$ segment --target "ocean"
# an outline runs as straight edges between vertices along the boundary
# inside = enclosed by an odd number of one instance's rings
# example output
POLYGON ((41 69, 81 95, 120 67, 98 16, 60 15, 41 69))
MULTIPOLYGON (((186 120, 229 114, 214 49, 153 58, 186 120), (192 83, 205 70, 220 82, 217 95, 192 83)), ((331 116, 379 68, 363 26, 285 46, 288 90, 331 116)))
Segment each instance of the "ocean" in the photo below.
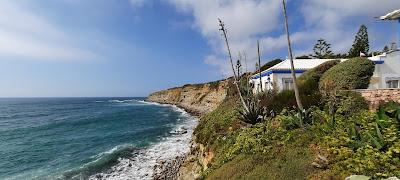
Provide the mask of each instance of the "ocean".
POLYGON ((144 102, 144 98, 0 98, 0 179, 95 179, 99 177, 111 179, 151 179, 154 165, 159 161, 170 159, 189 152, 190 138, 198 120, 175 106, 144 102))

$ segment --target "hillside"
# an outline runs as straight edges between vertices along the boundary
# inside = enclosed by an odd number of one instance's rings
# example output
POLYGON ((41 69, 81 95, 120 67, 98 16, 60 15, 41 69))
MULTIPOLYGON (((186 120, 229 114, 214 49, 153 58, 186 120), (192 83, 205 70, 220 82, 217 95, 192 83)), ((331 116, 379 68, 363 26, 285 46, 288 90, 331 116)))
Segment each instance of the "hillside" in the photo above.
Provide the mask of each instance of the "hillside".
MULTIPOLYGON (((153 94, 149 100, 165 103, 175 104, 197 113, 201 114, 198 126, 194 129, 194 141, 189 154, 183 164, 179 164, 177 179, 344 179, 350 176, 355 179, 359 178, 370 179, 364 177, 351 175, 365 175, 374 179, 383 179, 400 176, 400 141, 399 137, 400 121, 400 104, 392 101, 395 96, 387 95, 388 99, 380 98, 383 102, 379 103, 379 111, 371 111, 365 99, 370 97, 353 90, 367 87, 374 68, 373 63, 361 58, 355 58, 339 64, 335 61, 328 61, 308 71, 299 77, 300 96, 306 108, 304 112, 300 112, 292 105, 295 101, 293 91, 271 92, 260 93, 256 96, 248 95, 247 100, 253 100, 263 106, 253 105, 254 110, 267 107, 263 118, 257 121, 246 121, 254 116, 244 116, 236 89, 231 81, 198 85, 187 85, 181 88, 174 88, 153 94), (327 85, 332 88, 341 90, 329 90, 327 85)), ((372 93, 381 93, 381 89, 372 93)))

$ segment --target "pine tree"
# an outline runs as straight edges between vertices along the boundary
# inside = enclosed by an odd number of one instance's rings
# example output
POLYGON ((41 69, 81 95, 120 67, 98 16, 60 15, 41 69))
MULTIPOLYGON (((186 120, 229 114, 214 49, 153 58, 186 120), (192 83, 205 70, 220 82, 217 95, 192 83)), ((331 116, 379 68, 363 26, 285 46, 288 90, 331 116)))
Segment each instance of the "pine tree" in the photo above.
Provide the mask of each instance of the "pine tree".
POLYGON ((389 52, 390 50, 388 46, 386 44, 384 48, 383 47, 383 52, 389 52))
POLYGON ((238 77, 240 77, 241 73, 241 69, 242 65, 240 59, 240 58, 237 60, 236 67, 238 77))
POLYGON ((368 54, 369 50, 369 44, 367 28, 365 25, 361 25, 361 26, 356 36, 353 44, 352 47, 349 52, 349 57, 359 57, 361 52, 365 54, 368 54))
POLYGON ((322 38, 316 41, 318 42, 315 44, 313 49, 314 53, 315 54, 311 55, 310 56, 321 59, 325 59, 332 58, 333 56, 333 54, 331 50, 331 44, 328 43, 323 39, 322 38))

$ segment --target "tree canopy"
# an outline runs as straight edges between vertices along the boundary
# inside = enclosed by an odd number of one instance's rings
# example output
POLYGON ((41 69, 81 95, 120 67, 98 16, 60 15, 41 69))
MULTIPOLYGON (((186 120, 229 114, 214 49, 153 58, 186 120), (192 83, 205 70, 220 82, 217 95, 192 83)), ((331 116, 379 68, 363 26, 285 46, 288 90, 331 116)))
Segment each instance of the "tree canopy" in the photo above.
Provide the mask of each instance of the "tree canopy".
POLYGON ((368 54, 369 50, 369 42, 367 28, 365 25, 361 25, 361 26, 358 32, 355 37, 354 43, 353 43, 352 47, 349 52, 349 57, 359 57, 361 52, 365 54, 368 54))
POLYGON ((315 58, 324 59, 328 59, 333 57, 334 56, 331 50, 331 44, 327 43, 326 40, 322 39, 317 40, 317 43, 315 44, 313 49, 314 53, 315 54, 309 55, 315 58))
POLYGON ((280 59, 276 59, 271 61, 270 61, 262 66, 261 68, 261 72, 262 71, 266 70, 275 65, 283 61, 280 59))

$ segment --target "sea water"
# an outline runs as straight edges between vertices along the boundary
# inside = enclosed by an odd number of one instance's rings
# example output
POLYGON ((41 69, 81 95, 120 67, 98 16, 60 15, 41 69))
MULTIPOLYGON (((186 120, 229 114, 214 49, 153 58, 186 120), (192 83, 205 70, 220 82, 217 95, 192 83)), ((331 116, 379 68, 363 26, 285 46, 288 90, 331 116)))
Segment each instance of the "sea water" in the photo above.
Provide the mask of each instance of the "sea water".
POLYGON ((111 179, 151 179, 154 165, 159 161, 169 159, 188 153, 191 134, 197 122, 194 118, 175 106, 144 102, 142 98, 1 98, 0 103, 0 179, 95 179, 99 177, 111 179))

